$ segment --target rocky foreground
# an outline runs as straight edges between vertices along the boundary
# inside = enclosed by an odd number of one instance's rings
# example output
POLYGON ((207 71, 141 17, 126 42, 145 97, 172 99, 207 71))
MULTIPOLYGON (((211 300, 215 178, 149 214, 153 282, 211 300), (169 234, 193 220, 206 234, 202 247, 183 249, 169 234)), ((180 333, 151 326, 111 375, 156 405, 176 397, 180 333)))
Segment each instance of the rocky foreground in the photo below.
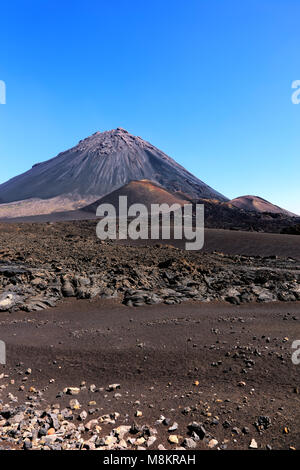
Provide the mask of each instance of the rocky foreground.
POLYGON ((114 298, 128 306, 140 306, 148 304, 177 304, 191 299, 202 302, 217 301, 225 301, 235 304, 252 302, 293 301, 300 300, 299 268, 300 264, 294 257, 224 255, 216 252, 212 254, 187 252, 171 246, 120 246, 112 242, 100 242, 95 235, 95 222, 75 222, 56 224, 38 224, 2 225, 0 259, 0 311, 37 311, 52 307, 65 298, 89 299, 98 298, 114 298))
MULTIPOLYGON (((259 435, 272 426, 272 419, 268 416, 258 416, 251 429, 245 426, 241 429, 227 420, 222 422, 223 429, 228 430, 228 438, 219 443, 214 437, 214 428, 220 425, 220 418, 215 416, 211 419, 210 405, 204 402, 200 403, 208 410, 202 414, 207 424, 191 420, 182 434, 183 427, 179 432, 179 424, 163 414, 158 417, 152 426, 142 424, 143 412, 137 409, 131 418, 132 424, 117 424, 120 420, 120 413, 116 412, 100 415, 95 400, 91 400, 86 408, 82 406, 78 398, 70 398, 68 405, 62 409, 59 403, 53 404, 45 407, 42 400, 43 392, 32 386, 28 389, 27 402, 21 405, 6 404, 0 407, 0 443, 11 449, 38 450, 152 450, 168 450, 158 437, 158 427, 161 434, 165 434, 164 439, 173 450, 186 450, 197 449, 200 443, 208 449, 227 449, 229 441, 237 442, 239 436, 248 437, 249 449, 259 449, 259 435), (257 432, 257 436, 253 437, 253 426, 257 432)), ((79 387, 68 387, 56 395, 58 399, 64 394, 78 396, 88 387, 84 380, 79 387)), ((115 399, 122 397, 120 384, 111 384, 107 387, 106 392, 112 392, 115 399)), ((103 393, 104 389, 91 384, 88 389, 94 393, 103 393)), ((197 408, 186 407, 180 412, 186 416, 192 414, 197 408)), ((17 402, 18 398, 9 392, 8 397, 11 402, 17 402)), ((283 434, 289 434, 289 427, 285 426, 282 430, 283 434)), ((240 387, 245 387, 247 382, 242 381, 236 384, 240 387)), ((9 379, 7 375, 1 374, 0 379, 9 379)), ((216 398, 215 402, 220 404, 224 401, 216 398)), ((19 390, 25 391, 25 385, 21 385, 19 390)), ((135 404, 138 409, 142 402, 138 401, 135 404)), ((272 450, 271 444, 267 444, 266 449, 272 450)), ((25 374, 30 374, 32 369, 27 369, 25 374)), ((231 399, 226 399, 225 403, 231 403, 231 399)), ((290 446, 290 450, 296 450, 294 446, 290 446)), ((253 361, 249 360, 248 365, 252 365, 253 361)), ((5 383, 0 389, 5 390, 5 383)), ((199 382, 195 381, 194 385, 198 386, 199 382)), ((26 382, 27 376, 22 379, 26 382)), ((247 402, 246 396, 243 403, 247 402)))

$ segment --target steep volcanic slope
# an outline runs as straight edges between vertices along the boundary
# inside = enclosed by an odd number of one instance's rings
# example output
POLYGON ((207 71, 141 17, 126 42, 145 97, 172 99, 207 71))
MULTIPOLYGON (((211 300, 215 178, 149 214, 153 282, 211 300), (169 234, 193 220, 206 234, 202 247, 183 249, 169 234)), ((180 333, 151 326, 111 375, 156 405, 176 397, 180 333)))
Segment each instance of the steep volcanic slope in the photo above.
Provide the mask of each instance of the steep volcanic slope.
POLYGON ((123 187, 116 190, 93 203, 83 208, 82 211, 90 212, 96 214, 97 207, 101 204, 110 203, 117 209, 119 204, 119 196, 127 196, 127 202, 128 206, 138 203, 143 203, 149 210, 152 204, 161 204, 165 203, 169 205, 178 204, 182 206, 191 202, 188 197, 184 197, 181 192, 177 194, 166 190, 157 184, 147 180, 141 180, 139 181, 132 181, 123 187))
POLYGON ((281 214, 289 216, 297 216, 294 214, 273 204, 266 200, 257 196, 247 195, 246 196, 242 196, 229 201, 225 204, 231 207, 236 207, 248 211, 263 212, 267 212, 275 214, 281 214))
POLYGON ((34 165, 32 169, 0 185, 0 199, 4 203, 34 198, 43 199, 48 199, 60 196, 67 197, 74 200, 97 198, 108 194, 133 180, 147 179, 158 183, 167 189, 173 191, 181 191, 195 198, 203 197, 208 198, 213 198, 223 201, 229 200, 211 188, 190 173, 161 151, 139 137, 135 137, 122 128, 102 133, 98 132, 83 140, 76 146, 45 162, 34 165))

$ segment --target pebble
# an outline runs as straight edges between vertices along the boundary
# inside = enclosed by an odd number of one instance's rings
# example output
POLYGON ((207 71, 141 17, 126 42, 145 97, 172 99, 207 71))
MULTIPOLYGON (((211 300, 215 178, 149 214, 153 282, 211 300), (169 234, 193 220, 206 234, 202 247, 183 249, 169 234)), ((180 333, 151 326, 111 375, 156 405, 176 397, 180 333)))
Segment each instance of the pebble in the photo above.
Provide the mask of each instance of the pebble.
POLYGON ((178 444, 179 442, 178 436, 176 435, 171 435, 168 437, 168 441, 172 444, 178 444))
POLYGON ((256 439, 252 439, 249 445, 249 448, 253 449, 257 449, 258 447, 258 445, 256 441, 254 440, 256 439))

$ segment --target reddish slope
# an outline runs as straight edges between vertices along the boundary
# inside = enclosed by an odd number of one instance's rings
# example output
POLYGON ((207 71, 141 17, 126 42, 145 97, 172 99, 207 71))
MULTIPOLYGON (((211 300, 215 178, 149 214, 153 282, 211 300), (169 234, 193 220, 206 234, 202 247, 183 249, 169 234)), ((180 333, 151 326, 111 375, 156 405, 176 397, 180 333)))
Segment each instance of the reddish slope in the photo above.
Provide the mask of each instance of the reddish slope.
POLYGON ((119 196, 127 196, 127 202, 128 206, 138 203, 144 204, 149 210, 152 204, 161 204, 165 203, 169 205, 177 204, 181 205, 191 203, 182 193, 173 193, 165 189, 159 185, 149 180, 141 180, 139 181, 133 181, 119 189, 89 205, 82 209, 82 211, 96 213, 97 207, 101 204, 107 203, 111 204, 117 209, 119 205, 119 196))

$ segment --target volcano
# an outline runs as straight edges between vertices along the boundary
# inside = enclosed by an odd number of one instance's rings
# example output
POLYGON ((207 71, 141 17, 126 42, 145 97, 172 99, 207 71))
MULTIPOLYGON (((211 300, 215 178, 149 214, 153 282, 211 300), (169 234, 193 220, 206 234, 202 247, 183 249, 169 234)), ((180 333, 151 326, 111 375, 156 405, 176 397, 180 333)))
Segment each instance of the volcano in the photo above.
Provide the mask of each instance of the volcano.
POLYGON ((42 207, 45 213, 45 200, 49 200, 51 211, 77 209, 95 201, 132 181, 141 180, 149 180, 160 185, 169 191, 182 193, 193 199, 202 198, 215 199, 226 202, 227 198, 197 178, 160 150, 144 140, 129 133, 121 127, 117 129, 100 133, 100 131, 81 141, 74 147, 45 162, 36 164, 28 171, 0 185, 0 200, 2 204, 13 203, 26 200, 27 207, 31 207, 30 211, 34 211, 35 206, 42 207))
POLYGON ((270 202, 258 196, 247 195, 245 196, 241 196, 227 202, 228 207, 234 207, 248 211, 256 212, 261 213, 265 212, 275 214, 280 214, 285 215, 291 217, 298 217, 297 215, 270 202))
POLYGON ((136 181, 132 181, 126 185, 114 191, 108 195, 83 208, 82 211, 84 211, 96 214, 97 208, 100 204, 110 204, 117 208, 118 208, 120 196, 126 196, 128 206, 141 202, 150 210, 152 204, 167 204, 171 206, 174 204, 179 204, 180 206, 191 203, 191 200, 180 192, 175 193, 168 191, 159 185, 148 180, 140 180, 136 181))

